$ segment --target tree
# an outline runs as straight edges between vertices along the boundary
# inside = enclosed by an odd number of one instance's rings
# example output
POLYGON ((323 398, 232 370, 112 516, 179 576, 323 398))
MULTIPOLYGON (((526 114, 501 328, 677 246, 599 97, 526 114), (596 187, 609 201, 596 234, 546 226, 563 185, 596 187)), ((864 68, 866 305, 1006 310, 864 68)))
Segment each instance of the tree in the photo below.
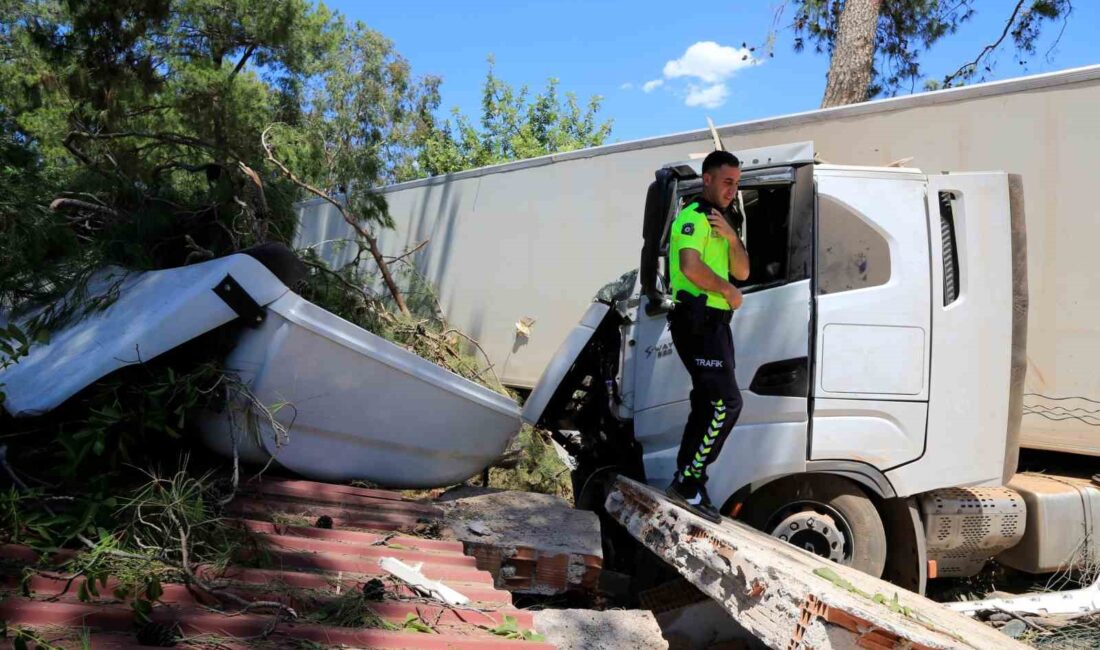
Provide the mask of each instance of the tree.
POLYGON ((359 248, 369 251, 398 310, 408 316, 409 311, 371 230, 372 226, 393 227, 384 196, 372 190, 411 172, 416 151, 411 147, 415 133, 438 105, 438 78, 413 79, 408 62, 395 52, 391 41, 358 22, 351 29, 339 29, 342 36, 324 73, 320 75, 306 100, 308 110, 302 128, 295 129, 284 124, 271 125, 261 137, 268 161, 303 190, 332 204, 356 233, 359 248), (302 158, 289 164, 276 155, 276 148, 285 151, 288 143, 293 150, 313 152, 312 160, 302 158), (308 170, 305 174, 293 172, 292 167, 308 170))
POLYGON ((600 96, 592 96, 583 110, 580 106, 574 93, 566 93, 564 103, 558 95, 558 79, 549 79, 546 88, 531 100, 526 85, 517 91, 509 84, 497 78, 494 71, 494 58, 488 57, 489 67, 483 89, 482 110, 479 129, 456 108, 452 110, 452 118, 441 125, 427 123, 420 139, 419 171, 432 175, 446 174, 466 169, 601 145, 611 133, 612 121, 608 120, 597 124, 597 117, 602 101, 600 96))
POLYGON ((18 6, 2 20, 12 56, 0 62, 0 78, 14 72, 23 81, 4 86, 1 99, 18 146, 36 152, 56 183, 49 201, 55 218, 83 244, 81 254, 42 261, 88 269, 111 263, 137 268, 163 268, 224 254, 264 240, 288 240, 293 231, 292 203, 297 193, 288 183, 264 182, 259 134, 280 108, 294 103, 286 99, 313 74, 328 46, 332 15, 301 0, 266 2, 259 0, 125 0, 109 3, 45 0, 18 6))
POLYGON ((383 198, 366 190, 410 173, 417 156, 413 133, 438 105, 438 79, 414 80, 406 63, 383 36, 303 0, 126 0, 92 4, 78 0, 0 1, 0 74, 1 184, 23 187, 8 219, 0 198, 0 235, 20 235, 0 248, 0 268, 23 269, 0 280, 0 303, 41 296, 33 287, 62 288, 82 272, 110 263, 136 268, 163 268, 220 256, 263 241, 291 242, 296 218, 291 205, 301 197, 300 181, 329 195, 348 189, 359 235, 369 235, 371 226, 392 226, 383 198), (271 163, 261 135, 272 123, 279 123, 279 156, 296 170, 293 180, 271 163), (24 244, 49 232, 49 243, 24 244), (52 226, 28 228, 33 218, 52 226), (42 251, 33 260, 25 251, 42 251), (54 213, 33 206, 51 205, 54 213), (47 176, 52 183, 31 182, 47 176))
MULTIPOLYGON (((911 91, 924 76, 920 63, 920 54, 970 20, 976 11, 977 0, 795 0, 795 51, 802 51, 808 39, 816 51, 830 54, 830 65, 822 108, 865 101, 880 94, 895 95, 908 83, 911 91)), ((1036 52, 1036 44, 1045 25, 1060 19, 1065 23, 1072 11, 1072 0, 1018 0, 1005 20, 1003 29, 971 59, 941 80, 924 80, 927 88, 949 87, 984 79, 996 63, 993 58, 1006 40, 1011 39, 1018 62, 1022 65, 1036 52)))

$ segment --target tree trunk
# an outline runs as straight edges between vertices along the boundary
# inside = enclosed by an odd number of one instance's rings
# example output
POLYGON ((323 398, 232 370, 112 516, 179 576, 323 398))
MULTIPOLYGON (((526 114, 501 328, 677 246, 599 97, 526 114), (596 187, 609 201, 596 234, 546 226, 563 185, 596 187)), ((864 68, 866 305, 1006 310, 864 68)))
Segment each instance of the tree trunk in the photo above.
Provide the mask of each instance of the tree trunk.
POLYGON ((871 83, 874 58, 876 29, 882 0, 846 0, 839 18, 835 45, 831 58, 826 87, 821 107, 825 108, 862 102, 868 100, 868 89, 871 83))

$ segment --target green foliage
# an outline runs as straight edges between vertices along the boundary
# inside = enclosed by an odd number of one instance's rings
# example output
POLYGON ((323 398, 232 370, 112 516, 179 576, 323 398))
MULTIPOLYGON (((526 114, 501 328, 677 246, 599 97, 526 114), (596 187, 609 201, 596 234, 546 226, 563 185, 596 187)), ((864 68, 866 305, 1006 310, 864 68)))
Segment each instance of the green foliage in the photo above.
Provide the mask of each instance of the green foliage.
POLYGON ((367 598, 361 589, 351 589, 337 597, 324 600, 311 616, 311 620, 321 623, 343 627, 372 628, 394 631, 401 630, 402 626, 392 624, 380 617, 371 607, 372 599, 367 598))
POLYGON ((423 134, 419 161, 421 170, 430 175, 439 175, 467 169, 600 145, 611 134, 611 120, 597 124, 597 117, 602 101, 601 97, 593 95, 582 109, 574 93, 566 93, 564 103, 558 93, 558 79, 551 78, 543 91, 531 99, 526 85, 516 90, 508 83, 497 78, 494 72, 494 60, 490 56, 488 71, 483 89, 481 124, 476 126, 456 108, 452 112, 453 121, 449 120, 441 125, 434 125, 423 134))
POLYGON ((63 451, 61 461, 64 474, 76 476, 91 465, 99 472, 117 470, 121 464, 135 462, 134 452, 148 450, 150 443, 157 445, 180 438, 191 416, 219 402, 225 393, 216 390, 225 380, 220 368, 214 362, 206 362, 181 374, 170 364, 146 365, 133 372, 117 374, 95 384, 82 400, 86 406, 73 421, 62 423, 58 430, 58 440, 63 451))
POLYGON ((545 637, 531 630, 519 628, 516 617, 508 615, 504 615, 503 623, 493 628, 489 628, 489 632, 497 636, 512 640, 519 640, 541 642, 545 641, 545 637))
MULTIPOLYGON (((31 630, 18 628, 12 629, 8 628, 6 622, 0 619, 0 638, 7 639, 11 634, 11 648, 14 650, 64 650, 63 646, 55 645, 47 641, 39 634, 31 630)), ((80 647, 89 647, 87 644, 80 647)))
POLYGON ((359 22, 349 26, 337 19, 332 30, 333 46, 323 69, 315 76, 303 98, 304 111, 299 124, 281 123, 273 126, 268 141, 277 157, 301 179, 324 191, 335 191, 344 195, 351 213, 367 222, 392 227, 383 196, 370 189, 415 175, 415 139, 426 128, 439 101, 437 77, 414 79, 407 61, 396 52, 391 41, 359 22))
POLYGON ((520 451, 518 463, 513 469, 495 468, 490 469, 490 486, 495 488, 543 493, 561 497, 570 502, 573 500, 571 477, 569 469, 561 460, 547 434, 540 430, 524 425, 516 439, 512 444, 511 449, 520 451))
MULTIPOLYGON (((10 322, 7 326, 0 325, 0 372, 17 363, 20 359, 28 354, 33 343, 32 336, 39 340, 42 335, 28 334, 22 327, 10 322)), ((0 381, 0 406, 5 400, 5 395, 2 389, 4 384, 0 381)))
POLYGON ((411 631, 419 633, 434 634, 438 633, 435 629, 425 622, 419 615, 412 613, 408 613, 401 627, 404 631, 411 631))
MULTIPOLYGON (((875 43, 874 78, 867 94, 868 98, 880 95, 893 96, 907 87, 911 92, 926 75, 920 66, 920 55, 945 37, 953 34, 974 17, 978 3, 974 0, 945 1, 941 0, 900 0, 880 3, 875 43)), ((1013 12, 1005 17, 1004 34, 988 34, 990 49, 975 48, 976 58, 940 80, 926 79, 924 88, 933 89, 984 80, 995 64, 990 57, 1006 37, 1011 37, 1016 61, 1025 66, 1028 58, 1036 53, 1036 43, 1046 24, 1060 19, 1065 21, 1072 12, 1072 0, 1020 0, 1013 12)), ((818 53, 834 54, 839 19, 847 4, 842 0, 796 0, 794 51, 802 51, 809 41, 818 53)))

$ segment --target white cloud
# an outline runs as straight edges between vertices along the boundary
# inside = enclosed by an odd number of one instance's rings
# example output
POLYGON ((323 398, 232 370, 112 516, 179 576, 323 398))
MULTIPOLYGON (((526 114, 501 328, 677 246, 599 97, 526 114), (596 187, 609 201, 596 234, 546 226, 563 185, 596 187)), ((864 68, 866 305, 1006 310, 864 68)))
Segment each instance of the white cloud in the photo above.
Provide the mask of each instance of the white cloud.
MULTIPOLYGON (((685 105, 689 107, 718 108, 726 102, 730 95, 728 81, 741 69, 761 64, 761 60, 754 57, 747 47, 738 48, 720 45, 713 41, 700 41, 689 46, 679 58, 667 61, 662 70, 662 76, 645 82, 639 86, 643 92, 650 93, 663 86, 671 89, 678 95, 684 97, 685 105), (677 79, 685 80, 678 83, 677 79)), ((636 88, 635 84, 629 82, 620 86, 623 90, 636 88)))
POLYGON ((621 90, 628 91, 633 89, 635 85, 631 82, 625 82, 619 86, 620 91, 621 90))
POLYGON ((720 45, 712 41, 701 41, 689 46, 681 58, 668 61, 663 68, 664 78, 695 77, 708 84, 714 84, 727 79, 740 69, 754 65, 757 61, 746 47, 736 48, 720 45))
POLYGON ((689 92, 685 99, 685 105, 689 107, 693 107, 716 108, 724 104, 729 95, 729 90, 725 83, 718 83, 702 87, 693 85, 689 86, 689 92))

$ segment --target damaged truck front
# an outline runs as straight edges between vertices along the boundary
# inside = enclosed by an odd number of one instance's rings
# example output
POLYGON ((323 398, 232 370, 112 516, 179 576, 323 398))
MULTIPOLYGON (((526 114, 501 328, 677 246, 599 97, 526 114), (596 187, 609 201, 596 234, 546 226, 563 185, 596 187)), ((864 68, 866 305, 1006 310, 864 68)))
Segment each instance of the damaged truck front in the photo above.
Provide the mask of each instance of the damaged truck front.
MULTIPOLYGON (((928 175, 916 169, 841 166, 815 163, 812 142, 737 152, 745 168, 732 218, 750 253, 750 279, 737 283, 746 298, 731 323, 737 354, 736 374, 745 404, 740 421, 710 471, 709 493, 726 514, 815 553, 919 591, 930 577, 975 575, 991 557, 1023 571, 1044 572, 1074 561, 1074 550, 1096 551, 1095 521, 1100 517, 1100 488, 1074 478, 1044 479, 1017 474, 1027 307, 1026 255, 1021 180, 1003 172, 928 175), (1042 524, 1053 517, 1074 522, 1071 535, 1055 536, 1042 524)), ((578 506, 598 508, 606 478, 618 472, 662 488, 669 482, 689 404, 690 381, 668 333, 668 228, 677 211, 702 190, 698 159, 660 168, 647 194, 639 270, 604 288, 560 348, 527 401, 524 419, 550 430, 576 461, 575 482, 578 506)))

